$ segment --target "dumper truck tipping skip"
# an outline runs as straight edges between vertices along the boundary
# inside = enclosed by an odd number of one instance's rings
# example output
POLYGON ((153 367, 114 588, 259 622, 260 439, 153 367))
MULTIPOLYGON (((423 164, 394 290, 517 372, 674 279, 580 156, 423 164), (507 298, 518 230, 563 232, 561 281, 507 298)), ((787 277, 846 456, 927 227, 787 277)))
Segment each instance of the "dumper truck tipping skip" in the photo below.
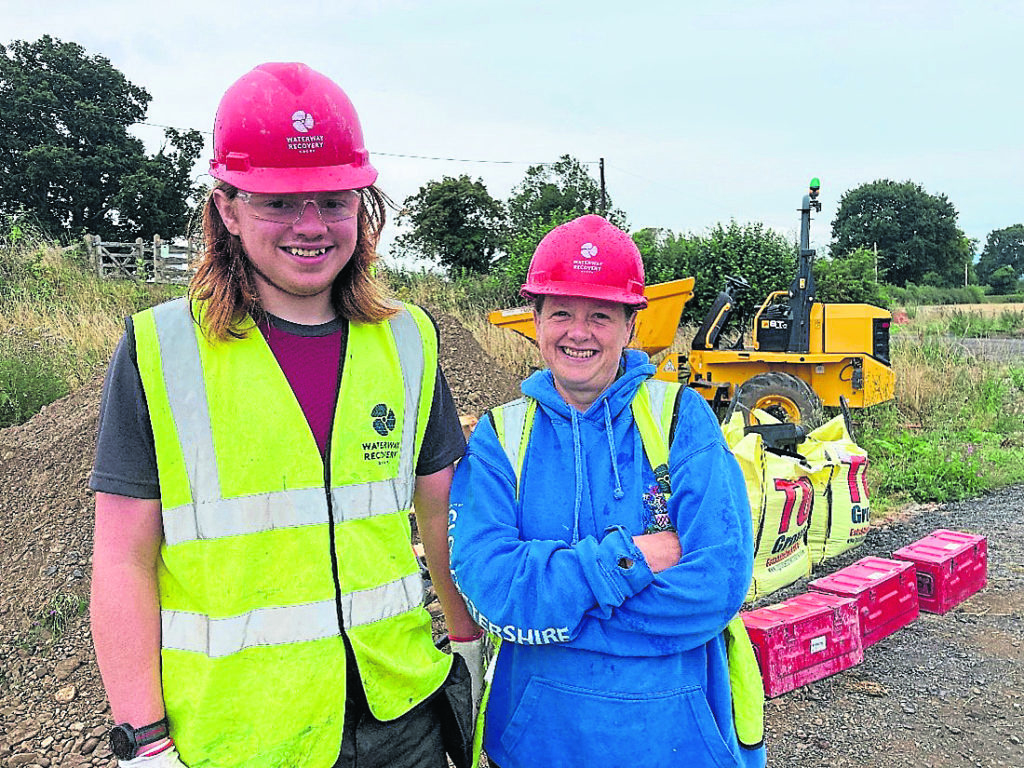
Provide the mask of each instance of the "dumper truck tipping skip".
MULTIPOLYGON (((727 410, 738 409, 748 418, 755 409, 761 409, 784 421, 814 425, 821 419, 821 406, 862 408, 890 400, 894 391, 894 376, 890 362, 889 339, 891 312, 868 304, 829 304, 818 302, 812 268, 815 251, 808 246, 811 211, 820 212, 819 183, 815 177, 802 201, 800 238, 796 274, 788 290, 772 291, 754 314, 750 325, 730 347, 720 346, 735 303, 733 294, 750 285, 741 277, 726 277, 726 286, 713 303, 693 339, 689 353, 669 353, 658 367, 656 378, 685 382, 703 395, 721 417, 727 410)), ((695 281, 693 277, 649 286, 644 290, 650 304, 637 315, 634 344, 652 356, 668 348, 673 341, 683 307, 692 296, 695 281)), ((487 318, 494 326, 508 328, 536 342, 532 312, 526 307, 491 312, 487 318)))

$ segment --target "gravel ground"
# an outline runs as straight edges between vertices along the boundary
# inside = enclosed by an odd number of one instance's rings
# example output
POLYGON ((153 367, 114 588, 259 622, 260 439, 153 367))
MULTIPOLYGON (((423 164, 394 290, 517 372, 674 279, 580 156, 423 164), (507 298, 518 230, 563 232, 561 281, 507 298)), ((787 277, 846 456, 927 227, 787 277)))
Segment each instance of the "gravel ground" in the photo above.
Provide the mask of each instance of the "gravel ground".
MULTIPOLYGON (((989 548, 988 587, 942 617, 923 613, 917 621, 866 650, 863 664, 770 701, 766 706, 769 766, 889 768, 949 768, 967 766, 1024 766, 1024 631, 1024 486, 1013 486, 977 499, 946 505, 931 505, 911 510, 887 524, 871 530, 864 545, 816 569, 812 579, 845 566, 866 555, 889 556, 891 552, 943 527, 987 535, 989 548)), ((775 602, 805 591, 806 579, 764 601, 775 602)))

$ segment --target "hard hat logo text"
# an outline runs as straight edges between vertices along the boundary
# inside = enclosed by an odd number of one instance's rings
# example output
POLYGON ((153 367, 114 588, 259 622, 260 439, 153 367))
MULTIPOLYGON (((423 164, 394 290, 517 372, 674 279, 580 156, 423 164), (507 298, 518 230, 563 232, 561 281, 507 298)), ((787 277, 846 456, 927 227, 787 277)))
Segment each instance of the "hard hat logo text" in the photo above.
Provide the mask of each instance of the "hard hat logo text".
POLYGON ((291 118, 293 129, 304 135, 284 137, 288 148, 301 154, 308 154, 324 147, 324 134, 308 135, 316 123, 312 114, 303 110, 298 110, 292 114, 291 118))

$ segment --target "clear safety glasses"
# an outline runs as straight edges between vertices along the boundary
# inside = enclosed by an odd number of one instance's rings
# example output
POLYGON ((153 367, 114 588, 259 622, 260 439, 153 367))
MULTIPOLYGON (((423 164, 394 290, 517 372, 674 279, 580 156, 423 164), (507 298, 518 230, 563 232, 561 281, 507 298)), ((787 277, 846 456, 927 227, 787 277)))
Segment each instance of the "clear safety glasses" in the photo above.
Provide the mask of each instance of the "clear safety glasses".
POLYGON ((275 223, 293 225, 297 223, 304 213, 308 204, 312 204, 323 224, 332 224, 356 217, 359 208, 360 196, 356 191, 348 190, 328 193, 318 193, 311 197, 304 193, 292 194, 264 194, 239 191, 236 196, 250 207, 253 215, 257 218, 275 223))

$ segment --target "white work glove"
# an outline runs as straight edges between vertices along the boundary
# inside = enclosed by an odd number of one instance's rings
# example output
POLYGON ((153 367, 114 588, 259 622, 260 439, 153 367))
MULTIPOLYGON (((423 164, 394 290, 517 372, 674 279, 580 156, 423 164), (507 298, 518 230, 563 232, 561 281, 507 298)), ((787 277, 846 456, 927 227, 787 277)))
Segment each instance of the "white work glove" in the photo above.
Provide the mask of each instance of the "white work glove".
POLYGON ((491 646, 486 634, 475 640, 462 642, 456 641, 451 642, 452 653, 462 656, 466 663, 471 677, 471 686, 474 717, 478 711, 482 692, 485 670, 491 654, 491 646))
POLYGON ((188 768, 179 758, 176 748, 172 746, 154 755, 146 757, 137 757, 129 761, 119 760, 118 763, 119 768, 188 768))

